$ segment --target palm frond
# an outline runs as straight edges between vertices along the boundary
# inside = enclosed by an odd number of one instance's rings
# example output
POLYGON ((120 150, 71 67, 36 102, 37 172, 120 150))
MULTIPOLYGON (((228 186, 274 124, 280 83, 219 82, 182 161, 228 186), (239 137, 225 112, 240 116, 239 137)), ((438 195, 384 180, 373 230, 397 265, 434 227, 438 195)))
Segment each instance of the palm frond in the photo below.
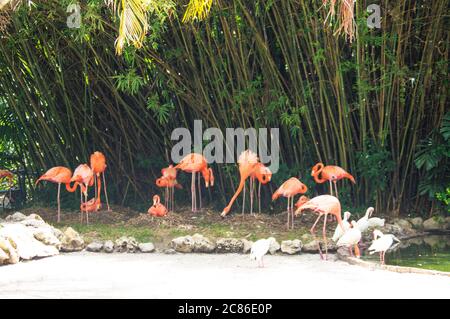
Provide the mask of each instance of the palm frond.
POLYGON ((212 0, 190 0, 182 20, 183 22, 187 22, 196 20, 201 20, 205 19, 208 15, 212 5, 212 0))

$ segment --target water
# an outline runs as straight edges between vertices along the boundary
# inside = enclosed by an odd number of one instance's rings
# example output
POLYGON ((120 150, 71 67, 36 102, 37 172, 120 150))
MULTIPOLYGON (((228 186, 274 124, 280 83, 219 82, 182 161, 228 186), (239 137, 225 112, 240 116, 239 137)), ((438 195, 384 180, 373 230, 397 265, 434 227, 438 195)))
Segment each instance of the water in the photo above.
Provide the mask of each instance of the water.
MULTIPOLYGON (((431 235, 402 241, 398 246, 386 253, 385 260, 386 264, 391 265, 405 266, 442 271, 450 272, 450 235, 431 235)), ((363 259, 372 261, 379 262, 379 253, 369 255, 367 251, 363 251, 363 259)))

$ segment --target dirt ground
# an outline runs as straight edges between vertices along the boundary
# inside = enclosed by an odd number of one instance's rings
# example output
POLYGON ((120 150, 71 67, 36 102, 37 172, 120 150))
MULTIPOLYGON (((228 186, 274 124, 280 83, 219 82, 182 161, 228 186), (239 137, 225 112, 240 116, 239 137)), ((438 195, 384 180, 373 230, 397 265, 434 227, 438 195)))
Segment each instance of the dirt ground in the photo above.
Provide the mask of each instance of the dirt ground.
MULTIPOLYGON (((228 237, 245 238, 252 240, 273 236, 278 240, 301 238, 304 234, 310 234, 309 230, 317 216, 313 214, 308 214, 295 218, 295 226, 293 230, 287 230, 286 224, 287 220, 286 212, 278 214, 244 214, 233 212, 225 218, 220 217, 220 212, 204 207, 201 212, 192 213, 189 206, 178 208, 163 218, 153 218, 145 213, 119 206, 112 206, 112 211, 103 210, 89 215, 89 226, 80 223, 80 213, 76 211, 61 211, 61 224, 57 224, 57 210, 53 208, 33 207, 20 210, 27 215, 33 213, 39 214, 44 220, 59 228, 70 226, 82 233, 88 242, 97 239, 115 239, 124 235, 136 237, 140 241, 150 240, 157 244, 165 244, 175 237, 200 233, 211 238, 228 237)), ((336 222, 329 222, 327 228, 330 237, 334 231, 336 222)), ((321 235, 322 223, 319 223, 317 229, 321 235)))

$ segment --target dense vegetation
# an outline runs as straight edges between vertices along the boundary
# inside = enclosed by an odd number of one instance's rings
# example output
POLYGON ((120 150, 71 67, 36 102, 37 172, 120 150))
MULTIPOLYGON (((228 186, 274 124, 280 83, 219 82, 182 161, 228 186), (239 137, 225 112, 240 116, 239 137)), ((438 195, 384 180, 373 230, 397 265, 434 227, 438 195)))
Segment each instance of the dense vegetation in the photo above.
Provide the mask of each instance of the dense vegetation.
MULTIPOLYGON (((68 28, 66 24, 68 0, 49 0, 20 8, 9 17, 10 22, 0 36, 0 166, 25 168, 30 177, 54 165, 65 165, 73 168, 95 150, 102 150, 108 158, 108 177, 116 202, 134 205, 149 200, 155 178, 168 161, 171 147, 170 134, 175 127, 192 127, 194 119, 202 119, 204 127, 280 127, 282 166, 270 188, 265 186, 265 202, 270 202, 269 192, 288 176, 299 176, 311 189, 311 194, 329 189, 313 183, 309 170, 318 161, 342 166, 357 177, 356 187, 343 182, 340 193, 345 203, 355 205, 375 205, 394 214, 448 210, 450 194, 448 86, 449 25, 447 11, 450 1, 380 1, 382 20, 380 29, 369 29, 366 22, 368 1, 357 1, 355 9, 357 34, 352 43, 334 34, 335 27, 323 24, 327 13, 316 0, 250 1, 243 0, 216 1, 205 21, 184 24, 181 20, 183 13, 182 7, 169 1, 164 10, 148 13, 149 29, 141 49, 125 46, 122 56, 116 55, 114 43, 119 23, 101 0, 81 1, 82 28, 68 28)), ((224 201, 236 184, 237 172, 234 165, 213 165, 217 180, 213 196, 224 201)))

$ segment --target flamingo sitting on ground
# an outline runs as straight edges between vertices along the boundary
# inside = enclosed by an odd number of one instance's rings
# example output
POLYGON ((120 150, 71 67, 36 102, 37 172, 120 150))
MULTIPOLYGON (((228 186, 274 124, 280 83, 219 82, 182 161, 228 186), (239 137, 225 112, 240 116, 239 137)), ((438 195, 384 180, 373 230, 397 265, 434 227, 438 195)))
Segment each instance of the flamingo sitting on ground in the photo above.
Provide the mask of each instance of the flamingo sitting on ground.
MULTIPOLYGON (((195 179, 196 173, 201 173, 205 180, 205 187, 214 186, 214 177, 212 169, 207 167, 207 162, 204 156, 200 154, 195 153, 191 153, 183 158, 178 165, 175 166, 176 169, 180 169, 184 171, 192 174, 191 188, 192 202, 192 212, 197 212, 196 194, 196 190, 195 179)), ((201 197, 200 176, 198 180, 199 190, 199 196, 200 210, 201 208, 201 197)))
MULTIPOLYGON (((246 150, 239 155, 238 161, 240 177, 240 182, 238 187, 235 193, 231 199, 229 203, 223 210, 220 217, 225 217, 229 212, 234 202, 243 189, 244 190, 243 194, 243 198, 245 202, 245 182, 251 175, 255 173, 255 169, 259 162, 258 158, 256 154, 250 150, 246 150)), ((241 213, 244 214, 244 209, 241 213)))
POLYGON ((178 183, 176 179, 171 179, 167 177, 164 176, 159 178, 155 182, 157 186, 161 188, 165 188, 165 203, 169 210, 169 211, 173 211, 174 209, 174 187, 179 188, 177 189, 182 189, 182 185, 178 183))
POLYGON ((100 210, 101 208, 101 181, 99 176, 97 176, 97 182, 96 180, 97 188, 96 193, 99 195, 90 200, 85 202, 80 205, 80 211, 82 212, 84 211, 86 215, 86 221, 88 225, 89 223, 89 213, 96 212, 100 210))
POLYGON ((276 190, 272 196, 272 200, 275 200, 281 196, 287 197, 287 230, 291 227, 294 228, 294 196, 298 194, 302 194, 306 193, 308 189, 307 186, 302 183, 299 179, 295 177, 291 177, 286 181, 276 190), (292 219, 291 224, 290 219, 292 219))
MULTIPOLYGON (((88 190, 89 186, 92 186, 94 183, 94 174, 90 167, 86 164, 80 164, 75 170, 73 175, 70 181, 72 182, 76 182, 80 184, 80 191, 81 189, 80 197, 81 205, 83 204, 82 195, 84 194, 85 198, 85 202, 87 202, 88 190)), ((81 223, 83 219, 83 211, 81 211, 81 221, 80 219, 81 223)))
POLYGON ((61 184, 65 184, 67 192, 75 192, 78 185, 77 181, 71 188, 70 184, 71 182, 72 172, 69 168, 58 166, 50 169, 40 177, 37 180, 35 184, 36 185, 41 181, 46 181, 59 184, 58 185, 57 201, 58 207, 57 222, 60 223, 60 192, 61 184))
MULTIPOLYGON (((327 257, 327 243, 326 232, 327 216, 330 214, 334 216, 341 227, 344 231, 344 226, 342 222, 341 215, 341 206, 339 201, 336 197, 329 195, 321 195, 311 199, 299 207, 295 212, 295 216, 296 216, 307 210, 310 210, 319 215, 310 230, 311 233, 315 236, 314 230, 320 218, 324 216, 323 232, 323 236, 325 247, 325 260, 327 257)), ((324 259, 323 255, 321 250, 319 241, 317 239, 319 254, 320 252, 321 259, 324 259)))
POLYGON ((351 256, 353 256, 352 247, 353 246, 354 246, 355 252, 356 257, 360 257, 360 253, 359 249, 358 244, 360 241, 362 236, 361 232, 357 226, 356 222, 352 220, 351 224, 351 228, 345 232, 339 240, 338 239, 337 246, 340 247, 348 247, 351 256))
MULTIPOLYGON (((103 179, 104 189, 107 206, 107 211, 111 211, 108 198, 106 184, 105 171, 107 166, 106 163, 106 159, 103 153, 99 152, 100 151, 95 151, 90 157, 90 166, 92 170, 94 175, 98 177, 102 175, 103 179)), ((95 178, 94 183, 98 180, 100 180, 101 179, 96 179, 95 178)), ((97 192, 97 188, 96 187, 96 192, 97 192)), ((96 195, 95 197, 97 197, 97 194, 96 195)))
POLYGON ((152 216, 159 217, 163 217, 167 215, 167 211, 166 207, 162 204, 160 202, 160 198, 158 195, 154 195, 153 198, 153 205, 148 209, 148 213, 152 216))
POLYGON ((332 166, 328 165, 326 166, 322 163, 317 163, 312 169, 311 177, 312 175, 316 183, 323 183, 328 181, 330 186, 330 195, 333 195, 333 191, 332 182, 334 183, 335 191, 335 196, 338 197, 337 185, 337 181, 346 178, 351 180, 354 184, 356 183, 354 177, 339 166, 332 166), (318 177, 320 173, 321 177, 318 177))
POLYGON ((351 215, 351 213, 347 211, 345 213, 344 211, 344 216, 343 221, 344 229, 343 231, 339 225, 338 226, 337 225, 332 239, 335 243, 339 238, 341 238, 345 232, 351 228, 351 224, 349 223, 349 219, 351 215))
POLYGON ((399 243, 400 241, 398 238, 391 234, 384 234, 380 231, 378 230, 374 230, 373 234, 374 238, 374 240, 371 245, 368 249, 370 254, 375 254, 373 253, 379 252, 380 258, 380 262, 383 266, 385 263, 385 254, 387 250, 391 248, 394 242, 395 241, 399 243))
POLYGON ((271 243, 275 241, 275 238, 271 237, 267 239, 261 239, 252 244, 250 254, 250 259, 252 260, 256 260, 258 263, 258 267, 264 267, 263 257, 266 255, 270 248, 271 243))

